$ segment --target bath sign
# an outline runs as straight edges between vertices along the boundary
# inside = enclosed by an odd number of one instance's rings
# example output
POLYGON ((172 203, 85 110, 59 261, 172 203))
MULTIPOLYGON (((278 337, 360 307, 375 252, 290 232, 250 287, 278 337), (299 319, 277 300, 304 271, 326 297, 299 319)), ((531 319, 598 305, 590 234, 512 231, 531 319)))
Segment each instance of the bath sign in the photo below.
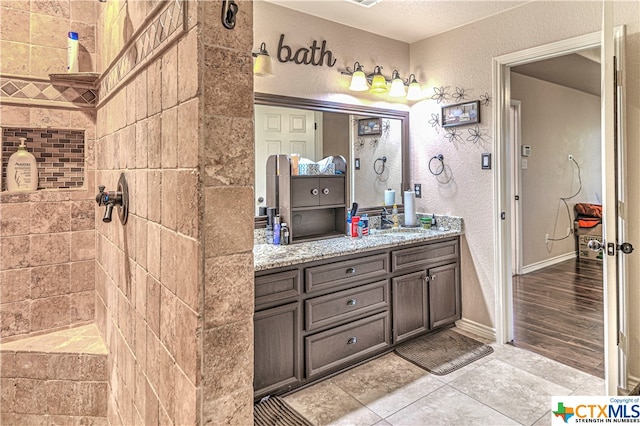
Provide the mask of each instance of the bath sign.
POLYGON ((337 61, 334 57, 332 52, 326 49, 326 41, 322 41, 320 44, 315 39, 313 42, 308 48, 304 47, 298 49, 294 52, 292 48, 284 42, 285 35, 281 33, 279 41, 277 57, 280 62, 284 63, 289 62, 293 62, 297 64, 301 64, 319 66, 325 65, 325 58, 326 60, 326 66, 333 67, 337 61))

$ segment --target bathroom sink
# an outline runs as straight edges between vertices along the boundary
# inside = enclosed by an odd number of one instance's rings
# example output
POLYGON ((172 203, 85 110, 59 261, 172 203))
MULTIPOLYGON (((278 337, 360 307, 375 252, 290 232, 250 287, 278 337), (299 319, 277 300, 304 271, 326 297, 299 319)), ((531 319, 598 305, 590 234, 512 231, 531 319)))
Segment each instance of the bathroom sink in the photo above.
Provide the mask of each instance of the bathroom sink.
POLYGON ((370 230, 370 236, 374 237, 383 238, 381 237, 400 240, 404 240, 418 237, 422 237, 428 235, 432 235, 432 231, 419 228, 405 228, 401 227, 396 229, 374 229, 370 230))

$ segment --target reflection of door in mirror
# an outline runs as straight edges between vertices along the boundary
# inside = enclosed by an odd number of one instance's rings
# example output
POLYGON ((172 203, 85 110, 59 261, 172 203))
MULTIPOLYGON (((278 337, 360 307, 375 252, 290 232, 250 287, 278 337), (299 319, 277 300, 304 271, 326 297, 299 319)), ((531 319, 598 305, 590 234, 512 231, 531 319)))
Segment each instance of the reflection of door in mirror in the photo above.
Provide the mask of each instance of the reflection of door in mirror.
POLYGON ((266 207, 266 159, 273 154, 285 154, 298 153, 301 157, 316 161, 322 158, 322 137, 316 129, 316 124, 321 118, 321 114, 313 111, 306 110, 259 105, 255 105, 255 191, 256 215, 259 215, 259 207, 266 207))
POLYGON ((352 116, 352 155, 354 159, 359 159, 360 170, 352 166, 352 200, 362 206, 379 206, 384 203, 384 194, 386 189, 392 189, 396 191, 395 203, 399 204, 403 203, 401 187, 402 179, 402 120, 390 118, 382 118, 380 131, 370 135, 358 136, 358 121, 367 117, 361 116, 352 116))

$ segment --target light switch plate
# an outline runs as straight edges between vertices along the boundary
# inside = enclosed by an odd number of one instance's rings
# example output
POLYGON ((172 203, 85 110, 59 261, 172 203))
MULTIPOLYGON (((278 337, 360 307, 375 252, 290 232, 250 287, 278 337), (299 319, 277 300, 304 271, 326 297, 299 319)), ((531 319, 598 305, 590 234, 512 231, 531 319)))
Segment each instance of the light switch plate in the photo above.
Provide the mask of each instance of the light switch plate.
POLYGON ((355 170, 360 170, 360 158, 355 158, 354 161, 354 166, 355 170))
POLYGON ((521 158, 521 169, 525 170, 528 169, 528 160, 523 158, 522 160, 521 158))

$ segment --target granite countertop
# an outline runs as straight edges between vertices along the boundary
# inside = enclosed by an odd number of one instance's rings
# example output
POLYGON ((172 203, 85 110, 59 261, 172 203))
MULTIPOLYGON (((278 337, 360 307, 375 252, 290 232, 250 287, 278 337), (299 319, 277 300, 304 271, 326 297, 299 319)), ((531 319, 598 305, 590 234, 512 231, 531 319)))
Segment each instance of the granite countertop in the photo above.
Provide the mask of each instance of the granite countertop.
POLYGON ((456 218, 437 229, 403 228, 396 230, 371 230, 371 235, 360 238, 340 237, 292 244, 283 246, 263 243, 255 243, 254 248, 254 271, 260 271, 339 256, 371 251, 384 248, 403 246, 415 243, 447 238, 463 234, 461 221, 456 218))

